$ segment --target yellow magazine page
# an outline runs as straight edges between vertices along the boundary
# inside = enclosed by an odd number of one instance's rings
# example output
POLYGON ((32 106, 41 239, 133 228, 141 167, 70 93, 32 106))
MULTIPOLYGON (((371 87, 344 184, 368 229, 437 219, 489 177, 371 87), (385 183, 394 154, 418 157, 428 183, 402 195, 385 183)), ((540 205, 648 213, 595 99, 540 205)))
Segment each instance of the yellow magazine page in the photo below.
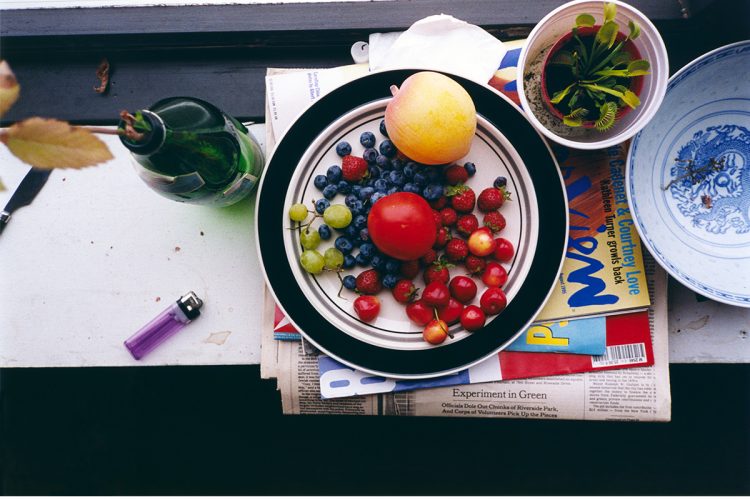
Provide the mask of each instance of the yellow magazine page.
POLYGON ((604 150, 584 151, 556 148, 555 152, 565 181, 568 197, 570 224, 569 241, 563 268, 553 293, 537 319, 541 321, 627 312, 648 307, 650 303, 646 282, 641 243, 632 220, 626 197, 625 174, 626 145, 622 144, 604 150))

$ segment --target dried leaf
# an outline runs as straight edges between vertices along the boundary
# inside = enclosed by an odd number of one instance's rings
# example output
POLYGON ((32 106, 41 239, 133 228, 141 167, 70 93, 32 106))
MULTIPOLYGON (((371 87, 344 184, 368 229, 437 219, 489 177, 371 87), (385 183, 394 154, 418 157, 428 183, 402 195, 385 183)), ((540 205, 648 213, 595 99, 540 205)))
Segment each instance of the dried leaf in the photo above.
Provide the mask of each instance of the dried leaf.
POLYGON ((0 117, 2 117, 12 106, 18 99, 20 91, 20 87, 13 72, 6 61, 0 61, 0 117))
POLYGON ((4 134, 0 136, 0 141, 4 142, 11 152, 21 160, 37 168, 80 168, 94 165, 112 159, 112 155, 106 145, 92 133, 85 129, 72 126, 65 122, 35 117, 15 124, 7 129, 4 134))
POLYGON ((104 57, 101 62, 96 71, 96 75, 100 82, 100 84, 98 87, 94 87, 95 92, 100 93, 106 92, 108 86, 109 80, 109 74, 110 66, 108 60, 104 57))

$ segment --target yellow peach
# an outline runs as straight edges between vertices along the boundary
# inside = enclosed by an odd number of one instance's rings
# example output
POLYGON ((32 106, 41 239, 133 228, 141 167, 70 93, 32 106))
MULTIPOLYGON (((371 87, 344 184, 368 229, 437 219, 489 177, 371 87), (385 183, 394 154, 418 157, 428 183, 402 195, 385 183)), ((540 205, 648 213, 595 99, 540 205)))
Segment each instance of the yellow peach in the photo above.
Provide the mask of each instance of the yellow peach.
POLYGON ((401 152, 411 159, 420 163, 432 165, 446 164, 457 161, 468 154, 476 129, 476 108, 468 92, 454 80, 440 73, 425 71, 413 74, 404 81, 400 88, 392 85, 391 90, 394 96, 386 107, 385 116, 385 124, 390 139, 401 152))

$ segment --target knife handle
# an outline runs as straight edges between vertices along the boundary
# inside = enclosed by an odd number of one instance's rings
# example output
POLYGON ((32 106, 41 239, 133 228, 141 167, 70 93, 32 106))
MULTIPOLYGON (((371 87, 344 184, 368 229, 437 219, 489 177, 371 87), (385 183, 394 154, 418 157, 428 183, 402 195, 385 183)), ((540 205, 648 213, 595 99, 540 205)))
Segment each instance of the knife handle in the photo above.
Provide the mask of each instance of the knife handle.
POLYGON ((0 234, 2 233, 5 227, 9 221, 11 217, 10 213, 6 211, 1 211, 0 214, 0 234))

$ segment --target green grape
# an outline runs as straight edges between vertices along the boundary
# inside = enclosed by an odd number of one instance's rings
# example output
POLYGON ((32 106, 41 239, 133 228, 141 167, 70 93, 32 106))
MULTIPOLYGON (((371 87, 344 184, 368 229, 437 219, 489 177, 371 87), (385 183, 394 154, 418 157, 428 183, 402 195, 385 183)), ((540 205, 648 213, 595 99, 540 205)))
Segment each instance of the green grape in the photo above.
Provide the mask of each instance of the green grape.
POLYGON ((311 231, 307 228, 300 233, 300 239, 302 247, 306 250, 313 250, 317 248, 320 243, 321 238, 317 230, 311 231))
POLYGON ((301 222, 305 220, 308 216, 308 212, 307 208, 304 204, 300 203, 294 203, 289 209, 289 215, 290 219, 294 221, 301 222))
POLYGON ((325 258, 316 250, 305 250, 300 257, 300 263, 306 271, 312 274, 318 274, 322 272, 325 264, 325 258))
POLYGON ((351 222, 352 218, 352 214, 349 208, 341 204, 334 204, 326 209, 323 215, 325 223, 336 229, 341 229, 347 227, 351 222))
POLYGON ((326 249, 324 254, 325 266, 329 269, 337 269, 342 266, 344 261, 344 257, 343 253, 339 250, 333 247, 326 249))

